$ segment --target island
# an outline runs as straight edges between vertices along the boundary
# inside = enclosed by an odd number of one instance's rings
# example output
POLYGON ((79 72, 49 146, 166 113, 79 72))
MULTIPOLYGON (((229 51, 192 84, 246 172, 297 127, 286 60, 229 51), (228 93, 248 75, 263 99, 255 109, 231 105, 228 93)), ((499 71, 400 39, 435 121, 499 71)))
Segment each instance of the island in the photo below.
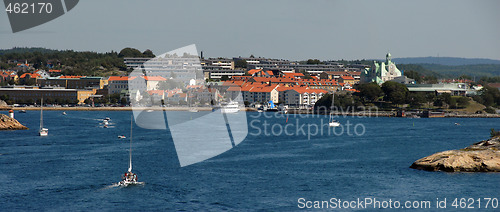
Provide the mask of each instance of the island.
POLYGON ((492 138, 472 144, 472 145, 463 149, 444 151, 422 158, 414 162, 409 168, 431 171, 460 172, 500 172, 500 135, 494 135, 495 130, 492 130, 492 138))
POLYGON ((0 130, 27 130, 28 128, 20 123, 15 119, 8 116, 4 114, 0 114, 0 130))

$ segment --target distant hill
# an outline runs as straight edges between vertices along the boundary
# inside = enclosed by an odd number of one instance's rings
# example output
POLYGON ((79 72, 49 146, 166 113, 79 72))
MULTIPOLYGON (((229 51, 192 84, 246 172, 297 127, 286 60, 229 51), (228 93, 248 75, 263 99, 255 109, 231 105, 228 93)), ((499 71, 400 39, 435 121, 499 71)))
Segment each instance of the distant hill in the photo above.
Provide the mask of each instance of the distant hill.
POLYGON ((21 54, 31 52, 31 53, 35 52, 48 53, 60 52, 58 50, 46 49, 47 48, 29 47, 31 48, 25 47, 15 47, 11 49, 0 49, 0 55, 8 54, 12 53, 16 53, 21 54))
POLYGON ((426 69, 440 74, 443 76, 453 77, 457 77, 463 75, 467 75, 473 77, 477 77, 478 80, 481 77, 495 77, 500 76, 500 64, 481 64, 469 65, 451 66, 436 64, 418 64, 426 69))
POLYGON ((393 61, 397 64, 436 64, 450 66, 472 65, 489 64, 500 64, 500 60, 485 59, 479 58, 469 58, 447 57, 414 57, 412 58, 393 58, 392 61, 393 61))

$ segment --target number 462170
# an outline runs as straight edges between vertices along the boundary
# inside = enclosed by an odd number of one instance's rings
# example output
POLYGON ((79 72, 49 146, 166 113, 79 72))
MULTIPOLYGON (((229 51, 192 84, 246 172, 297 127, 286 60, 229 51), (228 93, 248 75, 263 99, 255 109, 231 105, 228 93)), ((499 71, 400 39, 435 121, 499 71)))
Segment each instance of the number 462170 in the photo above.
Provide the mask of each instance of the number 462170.
POLYGON ((10 13, 23 14, 29 14, 29 13, 33 14, 38 13, 38 14, 45 13, 51 13, 52 11, 52 4, 50 3, 30 3, 32 4, 26 3, 9 3, 6 8, 6 12, 10 13))

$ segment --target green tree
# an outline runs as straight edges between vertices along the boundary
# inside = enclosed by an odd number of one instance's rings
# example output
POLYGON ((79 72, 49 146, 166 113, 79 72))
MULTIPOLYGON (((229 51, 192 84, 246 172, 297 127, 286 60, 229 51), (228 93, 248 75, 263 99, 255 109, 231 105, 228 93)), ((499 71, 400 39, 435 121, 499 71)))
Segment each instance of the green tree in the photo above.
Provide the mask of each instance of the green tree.
POLYGON ((480 103, 481 103, 486 106, 500 106, 500 91, 496 88, 486 85, 481 89, 481 93, 480 98, 481 96, 480 103))
POLYGON ((459 97, 456 99, 457 107, 464 108, 468 106, 469 104, 469 98, 462 96, 460 97, 459 97))
POLYGON ((438 79, 434 76, 425 76, 423 79, 424 82, 428 84, 436 84, 438 83, 438 79))
POLYGON ((226 75, 222 76, 220 80, 223 81, 228 81, 229 79, 230 78, 226 75))
POLYGON ((407 87, 406 86, 402 84, 397 82, 388 81, 382 84, 382 89, 384 93, 387 100, 392 102, 394 104, 402 104, 406 103, 407 97, 409 92, 407 87))
POLYGON ((154 58, 155 56, 151 50, 148 49, 146 50, 142 53, 144 57, 149 58, 154 58))
POLYGON ((442 94, 437 96, 434 102, 434 106, 443 107, 452 103, 451 96, 449 93, 444 93, 442 94))
POLYGON ((174 78, 173 79, 177 78, 177 75, 173 72, 175 71, 171 71, 170 74, 170 78, 174 78))
POLYGON ((130 47, 122 49, 118 55, 118 57, 144 57, 144 54, 142 53, 138 50, 134 48, 128 48, 130 47))
POLYGON ((121 98, 120 102, 122 105, 126 105, 127 103, 127 99, 125 98, 121 98))
POLYGON ((246 69, 248 65, 246 60, 237 60, 235 63, 235 68, 241 68, 246 69))
POLYGON ((416 71, 409 70, 411 71, 406 71, 405 70, 404 75, 407 77, 415 80, 417 84, 423 83, 422 82, 422 78, 420 74, 416 71))
POLYGON ((306 63, 309 64, 319 64, 322 62, 320 60, 316 59, 308 59, 306 63))
POLYGON ((383 92, 380 86, 376 83, 375 83, 371 82, 373 83, 359 84, 354 87, 361 92, 357 93, 360 97, 372 102, 376 101, 383 93, 383 92))
POLYGON ((426 95, 424 93, 420 92, 415 92, 417 93, 409 93, 408 96, 408 100, 411 106, 414 107, 419 107, 426 102, 426 95))

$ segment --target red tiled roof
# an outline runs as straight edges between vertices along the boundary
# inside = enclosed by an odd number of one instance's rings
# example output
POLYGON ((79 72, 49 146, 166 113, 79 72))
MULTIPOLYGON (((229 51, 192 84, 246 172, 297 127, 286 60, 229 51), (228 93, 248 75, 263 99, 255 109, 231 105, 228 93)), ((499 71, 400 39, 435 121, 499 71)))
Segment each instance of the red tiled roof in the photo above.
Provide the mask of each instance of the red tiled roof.
POLYGON ((355 76, 360 76, 361 74, 362 73, 357 71, 353 71, 348 73, 352 76, 357 75, 355 76))
POLYGON ((301 73, 285 73, 284 72, 285 76, 290 77, 302 77, 305 75, 301 73))
POLYGON ((241 91, 241 87, 235 86, 231 86, 233 87, 230 87, 226 90, 229 91, 234 91, 238 92, 241 91))
POLYGON ((296 79, 290 78, 284 78, 266 77, 253 77, 253 79, 257 82, 264 82, 281 83, 292 83, 297 81, 296 79))
POLYGON ((307 87, 299 87, 292 89, 296 91, 299 93, 318 93, 316 94, 321 93, 326 93, 328 92, 322 89, 311 89, 307 87))
POLYGON ((49 70, 49 73, 59 73, 62 71, 60 70, 49 70))
POLYGON ((121 76, 110 76, 108 80, 108 81, 112 82, 110 81, 126 81, 135 79, 135 77, 121 76))
POLYGON ((150 90, 146 92, 150 93, 148 94, 151 95, 163 95, 164 91, 165 90, 150 90))
POLYGON ((347 80, 354 80, 354 78, 350 76, 341 76, 342 79, 347 80))
POLYGON ((160 76, 143 76, 145 77, 141 77, 143 78, 147 81, 165 81, 166 79, 160 76))
POLYGON ((29 78, 34 78, 41 77, 41 75, 40 74, 36 74, 35 72, 35 74, 31 73, 25 73, 21 75, 20 78, 24 78, 29 75, 31 77, 29 78))
POLYGON ((59 77, 59 79, 72 79, 86 77, 84 76, 63 76, 59 77))
POLYGON ((270 92, 279 86, 277 85, 272 85, 270 86, 255 86, 251 89, 250 90, 249 92, 270 92))
POLYGON ((342 71, 325 71, 324 73, 328 74, 329 75, 348 75, 348 72, 342 71))
POLYGON ((262 69, 252 69, 247 72, 252 75, 258 72, 262 71, 262 69))
POLYGON ((345 89, 346 91, 357 92, 361 92, 355 89, 345 89))

